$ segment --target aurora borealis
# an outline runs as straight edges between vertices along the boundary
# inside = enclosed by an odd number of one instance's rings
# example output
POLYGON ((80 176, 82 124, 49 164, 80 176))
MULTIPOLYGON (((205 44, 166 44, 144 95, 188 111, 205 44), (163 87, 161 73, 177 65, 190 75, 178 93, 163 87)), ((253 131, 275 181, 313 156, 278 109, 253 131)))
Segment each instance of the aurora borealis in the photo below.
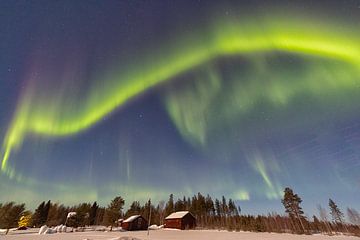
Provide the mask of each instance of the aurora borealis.
POLYGON ((285 1, 228 1, 224 2, 164 1, 145 2, 141 1, 57 3, 45 2, 30 3, 20 1, 0 3, 8 11, 1 16, 3 28, 8 30, 0 48, 5 53, 0 57, 3 87, 1 97, 0 133, 2 138, 0 188, 3 193, 0 200, 19 200, 33 204, 49 198, 70 203, 95 200, 105 202, 118 193, 129 199, 166 198, 171 192, 179 197, 201 192, 232 197, 250 211, 279 209, 282 191, 285 186, 293 186, 303 197, 305 205, 311 209, 331 196, 344 205, 358 207, 356 200, 360 198, 360 140, 359 107, 360 93, 360 2, 331 1, 324 6, 312 1, 290 4, 285 1))

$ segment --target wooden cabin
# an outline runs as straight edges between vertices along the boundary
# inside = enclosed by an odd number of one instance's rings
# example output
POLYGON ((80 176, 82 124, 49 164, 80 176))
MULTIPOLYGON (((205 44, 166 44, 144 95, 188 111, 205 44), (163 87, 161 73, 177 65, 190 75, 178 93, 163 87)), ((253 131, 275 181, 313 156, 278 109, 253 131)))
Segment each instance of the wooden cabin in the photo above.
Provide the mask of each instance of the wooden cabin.
POLYGON ((183 230, 188 229, 194 229, 196 226, 196 218, 188 211, 178 211, 180 212, 175 212, 166 217, 165 220, 164 227, 167 228, 174 228, 183 230))
POLYGON ((148 223, 146 219, 140 215, 133 215, 122 222, 121 227, 125 230, 130 231, 143 230, 147 230, 148 227, 148 223))

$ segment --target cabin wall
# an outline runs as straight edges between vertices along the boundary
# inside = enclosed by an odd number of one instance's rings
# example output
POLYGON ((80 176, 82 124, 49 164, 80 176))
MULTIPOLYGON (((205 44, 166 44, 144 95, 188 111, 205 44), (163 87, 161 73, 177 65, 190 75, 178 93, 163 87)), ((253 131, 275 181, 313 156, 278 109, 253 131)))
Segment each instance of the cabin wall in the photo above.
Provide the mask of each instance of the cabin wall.
POLYGON ((139 217, 130 222, 123 222, 121 226, 122 226, 122 228, 128 231, 145 230, 147 230, 148 224, 146 220, 147 219, 141 218, 143 217, 139 217))
POLYGON ((195 218, 192 217, 192 215, 189 214, 185 215, 182 219, 182 228, 180 229, 194 229, 196 226, 196 222, 195 218))
POLYGON ((171 228, 182 229, 182 219, 178 218, 180 219, 165 219, 165 227, 167 228, 171 228))
POLYGON ((196 220, 192 214, 188 213, 181 218, 165 219, 165 223, 164 224, 166 228, 174 228, 183 230, 188 229, 194 229, 196 226, 196 220))

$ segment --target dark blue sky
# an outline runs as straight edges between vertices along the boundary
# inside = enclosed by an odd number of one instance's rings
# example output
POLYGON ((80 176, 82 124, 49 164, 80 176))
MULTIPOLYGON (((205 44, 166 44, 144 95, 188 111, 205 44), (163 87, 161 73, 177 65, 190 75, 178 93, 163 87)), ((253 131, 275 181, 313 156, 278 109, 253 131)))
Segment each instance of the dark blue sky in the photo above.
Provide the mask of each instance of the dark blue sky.
POLYGON ((1 201, 26 202, 31 208, 46 199, 72 204, 82 201, 97 201, 104 204, 118 194, 127 200, 166 199, 171 192, 180 198, 200 192, 218 197, 223 195, 235 199, 246 213, 282 212, 281 200, 283 188, 290 186, 302 197, 305 210, 310 214, 315 213, 317 204, 326 205, 328 197, 334 199, 342 208, 349 207, 359 208, 360 186, 360 104, 360 60, 359 1, 300 1, 154 1, 2 1, 0 17, 0 76, 1 82, 0 107, 0 128, 2 163, 0 178, 1 201))

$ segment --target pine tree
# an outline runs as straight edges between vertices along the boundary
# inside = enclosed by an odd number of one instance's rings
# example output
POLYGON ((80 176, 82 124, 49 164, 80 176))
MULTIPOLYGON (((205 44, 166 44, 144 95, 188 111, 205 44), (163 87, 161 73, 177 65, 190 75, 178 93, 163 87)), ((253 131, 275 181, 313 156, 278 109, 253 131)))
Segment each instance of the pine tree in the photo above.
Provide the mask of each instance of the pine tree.
POLYGON ((20 204, 18 205, 13 202, 11 202, 4 204, 0 209, 0 228, 7 229, 6 234, 7 234, 10 228, 18 227, 18 223, 25 210, 25 204, 20 204))
POLYGON ((331 234, 332 230, 331 231, 331 227, 328 221, 328 215, 325 208, 324 208, 320 205, 318 205, 318 209, 320 218, 323 222, 325 226, 328 233, 331 234))
POLYGON ((322 231, 321 224, 318 218, 314 215, 313 216, 313 230, 316 232, 322 231))
POLYGON ((105 211, 104 220, 104 224, 108 226, 115 226, 117 222, 120 218, 122 215, 122 210, 125 203, 124 199, 122 197, 118 196, 113 199, 105 211))
POLYGON ((188 206, 186 197, 184 196, 183 195, 183 200, 182 201, 184 205, 185 210, 187 210, 188 211, 190 207, 191 206, 188 206))
POLYGON ((38 227, 43 225, 46 224, 48 216, 49 211, 51 206, 51 201, 49 200, 45 205, 45 202, 42 202, 35 211, 35 212, 32 219, 32 225, 38 227))
POLYGON ((32 218, 32 225, 36 227, 38 227, 42 225, 43 223, 44 225, 43 219, 45 203, 44 201, 36 208, 32 218))
POLYGON ((238 210, 233 200, 230 198, 228 203, 228 207, 230 216, 238 216, 239 214, 238 210))
POLYGON ((217 216, 220 218, 222 215, 221 205, 219 200, 217 198, 215 201, 215 208, 217 216))
POLYGON ((97 211, 95 225, 99 225, 103 223, 104 222, 105 208, 103 207, 99 207, 97 211))
POLYGON ((329 199, 329 203, 330 213, 332 217, 334 222, 339 223, 343 223, 343 221, 344 215, 336 204, 332 199, 329 199))
POLYGON ((358 211, 352 208, 347 208, 347 214, 350 221, 352 223, 355 225, 360 225, 360 215, 358 211))
POLYGON ((42 224, 43 222, 44 224, 47 222, 49 211, 51 206, 51 202, 49 199, 48 202, 45 204, 43 213, 41 217, 42 224))
POLYGON ((157 210, 158 208, 159 216, 159 224, 162 225, 163 225, 164 220, 165 216, 164 217, 165 213, 165 200, 164 202, 163 200, 159 202, 158 205, 157 210))
POLYGON ((186 208, 185 203, 180 199, 179 199, 175 202, 174 206, 174 210, 177 211, 184 211, 186 208))
POLYGON ((151 202, 150 198, 144 205, 141 209, 140 215, 142 215, 146 220, 147 218, 148 223, 150 223, 150 224, 155 222, 156 211, 154 207, 151 203, 151 202))
POLYGON ((215 215, 215 208, 214 203, 212 199, 208 194, 205 200, 206 212, 206 220, 205 218, 206 226, 210 224, 211 228, 213 224, 212 220, 215 215))
POLYGON ((197 204, 198 205, 197 197, 198 196, 194 195, 191 200, 191 202, 190 211, 194 214, 196 219, 197 219, 197 224, 200 225, 201 225, 200 221, 199 210, 198 212, 198 208, 197 204))
POLYGON ((95 225, 96 219, 97 211, 99 207, 96 201, 95 201, 91 207, 89 215, 89 221, 90 225, 95 225))
POLYGON ((58 205, 56 202, 55 204, 51 204, 51 206, 48 213, 47 221, 47 225, 50 226, 55 226, 59 225, 58 220, 58 213, 59 215, 58 209, 58 205))
POLYGON ((222 226, 222 211, 221 204, 219 200, 219 199, 216 198, 215 200, 215 204, 216 218, 216 223, 218 226, 222 226))
POLYGON ((127 218, 133 215, 137 215, 141 213, 141 207, 140 202, 136 201, 133 201, 129 208, 125 214, 125 218, 127 218))
POLYGON ((90 216, 91 204, 89 203, 83 203, 76 206, 75 212, 77 213, 76 216, 78 226, 84 227, 85 226, 90 224, 90 216))
POLYGON ((49 226, 56 226, 65 223, 67 216, 68 211, 69 213, 69 209, 63 205, 59 205, 58 203, 54 203, 53 205, 52 203, 48 212, 47 220, 46 224, 49 226))
POLYGON ((228 215, 228 207, 227 202, 225 196, 222 196, 222 202, 221 206, 222 212, 225 217, 228 215))
POLYGON ((282 200, 282 204, 283 204, 285 208, 285 212, 288 213, 288 214, 291 219, 295 219, 296 218, 299 222, 301 226, 302 232, 305 232, 305 229, 303 221, 305 220, 304 213, 300 205, 302 201, 300 197, 296 194, 295 195, 292 189, 287 187, 284 191, 284 197, 282 200))
POLYGON ((165 212, 165 216, 167 216, 174 212, 174 199, 173 194, 170 194, 168 202, 166 203, 165 212))

